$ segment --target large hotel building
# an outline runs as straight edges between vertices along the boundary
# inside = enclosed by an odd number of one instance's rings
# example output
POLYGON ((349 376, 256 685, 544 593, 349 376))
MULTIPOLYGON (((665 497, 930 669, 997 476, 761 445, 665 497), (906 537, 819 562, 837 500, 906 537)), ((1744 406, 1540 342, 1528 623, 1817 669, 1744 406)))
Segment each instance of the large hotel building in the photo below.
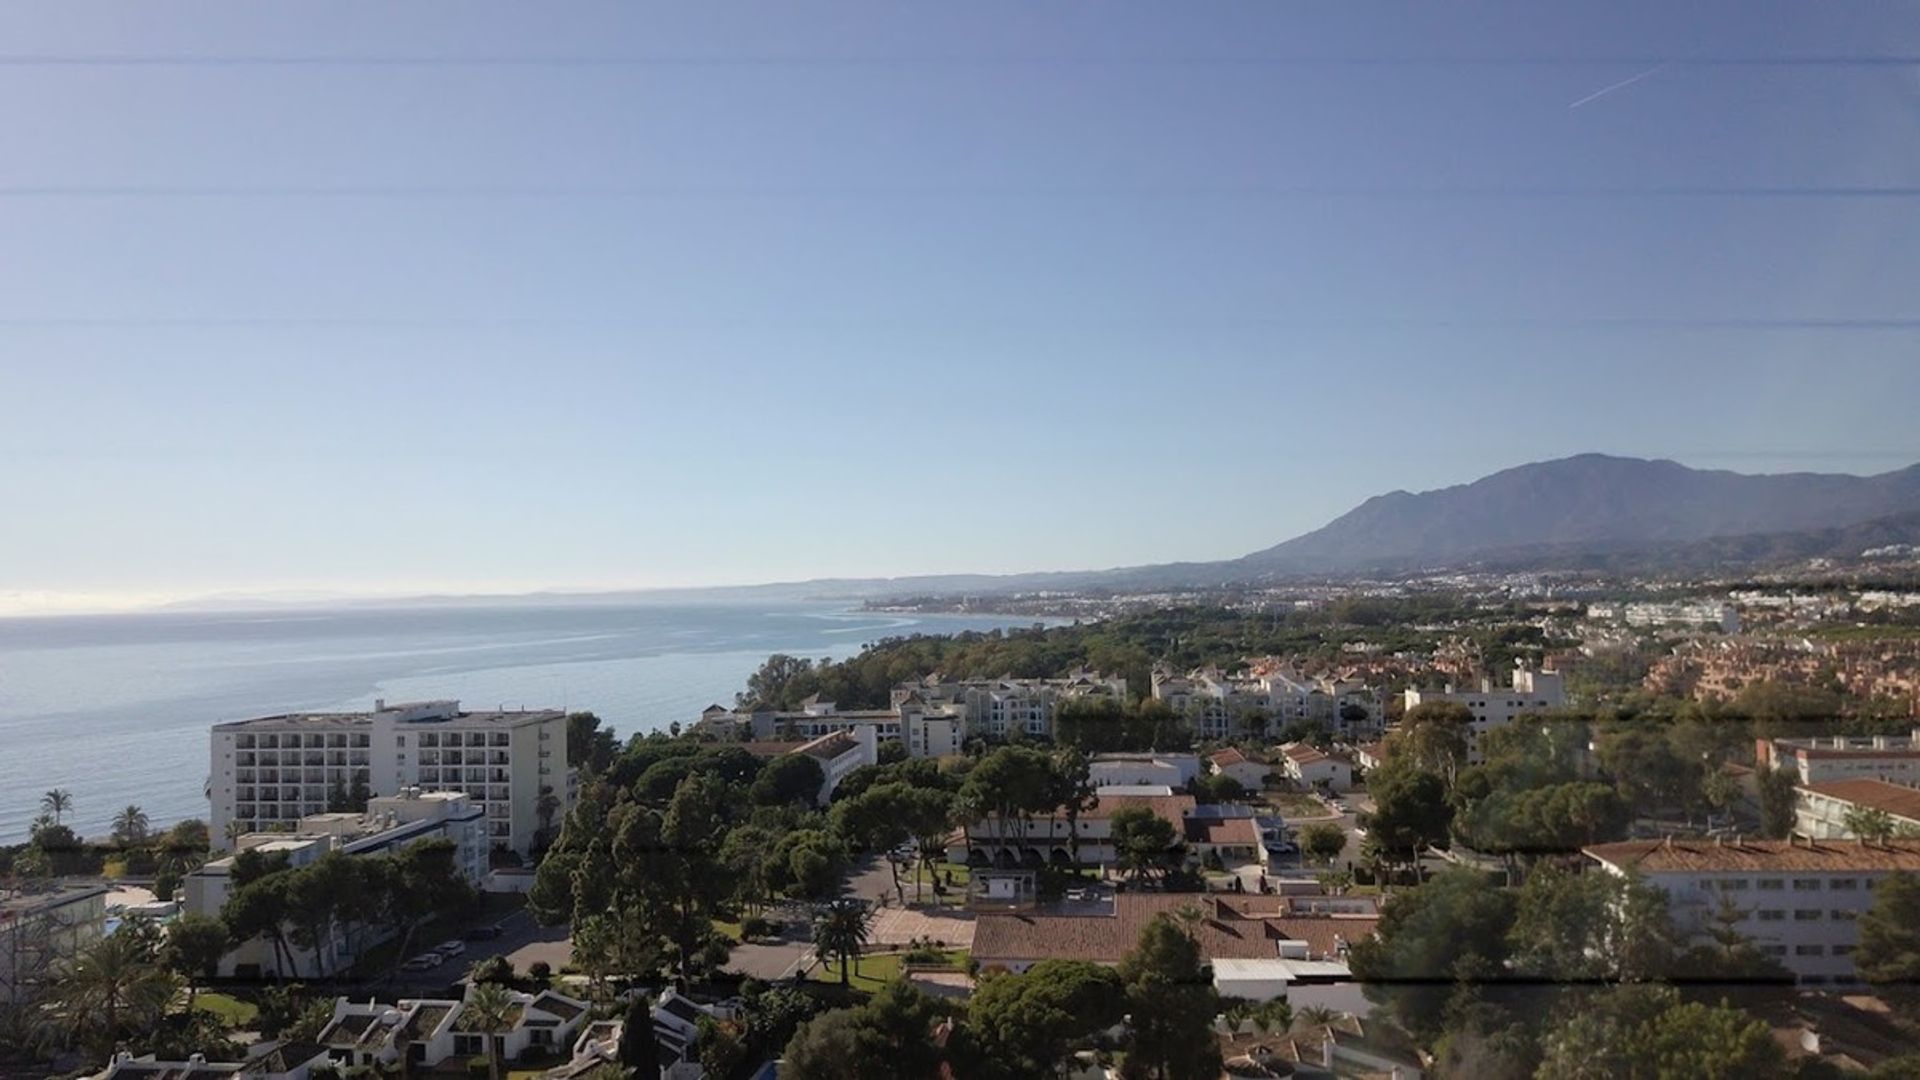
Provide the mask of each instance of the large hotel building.
POLYGON ((208 794, 211 804, 210 827, 215 845, 226 845, 228 834, 290 828, 306 816, 339 809, 340 800, 395 795, 406 789, 464 792, 485 814, 492 847, 527 854, 541 829, 557 828, 572 800, 574 779, 567 766, 566 719, 562 710, 462 711, 457 700, 391 704, 378 700, 371 711, 285 714, 218 724, 212 730, 208 794))

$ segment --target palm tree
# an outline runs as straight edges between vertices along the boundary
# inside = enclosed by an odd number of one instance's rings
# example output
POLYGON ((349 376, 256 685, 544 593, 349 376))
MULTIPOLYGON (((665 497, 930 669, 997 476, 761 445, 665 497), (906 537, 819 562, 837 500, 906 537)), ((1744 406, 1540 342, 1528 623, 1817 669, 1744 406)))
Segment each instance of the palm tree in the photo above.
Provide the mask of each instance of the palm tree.
POLYGON ((149 832, 149 817, 138 805, 130 804, 114 816, 112 828, 113 838, 124 847, 140 844, 146 840, 149 832))
POLYGON ((866 903, 858 898, 841 898, 822 905, 815 913, 812 930, 814 949, 824 957, 837 956, 840 962, 840 980, 843 987, 850 984, 850 963, 856 966, 862 947, 868 942, 872 913, 866 903))
POLYGON ((519 1007, 511 991, 499 983, 479 983, 471 986, 467 994, 459 1023, 460 1030, 481 1033, 485 1039, 491 1080, 502 1080, 500 1035, 511 1029, 519 1007))
POLYGON ((53 991, 52 1010, 62 1029, 102 1059, 113 1051, 123 1031, 150 1029, 161 1017, 180 989, 180 980, 151 960, 134 934, 114 933, 92 944, 62 971, 53 991))
POLYGON ((71 793, 65 789, 56 788, 46 792, 43 796, 41 802, 42 809, 53 816, 55 824, 60 824, 64 813, 70 811, 73 806, 73 799, 71 793))
POLYGON ((1306 1005, 1294 1013, 1292 1027, 1297 1030, 1307 1030, 1332 1024, 1342 1015, 1328 1006, 1320 1005, 1306 1005))
POLYGON ((227 821, 224 830, 224 836, 229 849, 237 848, 238 839, 247 831, 238 819, 227 821))

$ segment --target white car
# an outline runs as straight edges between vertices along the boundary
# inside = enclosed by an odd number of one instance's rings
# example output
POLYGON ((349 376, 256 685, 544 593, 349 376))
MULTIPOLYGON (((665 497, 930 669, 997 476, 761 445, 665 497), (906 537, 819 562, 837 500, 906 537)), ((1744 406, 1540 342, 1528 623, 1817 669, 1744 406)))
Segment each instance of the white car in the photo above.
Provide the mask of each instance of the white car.
POLYGON ((441 966, 445 959, 439 952, 427 952, 414 957, 406 961, 402 966, 403 970, 412 971, 426 971, 441 966))
POLYGON ((467 946, 460 940, 449 940, 434 947, 433 952, 445 958, 450 958, 463 954, 467 946))

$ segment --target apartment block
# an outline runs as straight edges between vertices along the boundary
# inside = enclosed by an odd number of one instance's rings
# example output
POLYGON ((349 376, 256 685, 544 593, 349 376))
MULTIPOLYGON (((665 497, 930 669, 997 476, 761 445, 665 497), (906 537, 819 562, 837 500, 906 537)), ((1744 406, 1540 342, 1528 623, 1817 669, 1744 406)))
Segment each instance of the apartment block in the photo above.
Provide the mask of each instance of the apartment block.
POLYGON ((1920 837, 1920 788, 1873 778, 1825 781, 1796 787, 1795 834, 1814 839, 1858 839, 1848 822, 1850 815, 1863 810, 1884 812, 1896 832, 1920 837))
POLYGON ((1151 695, 1185 717, 1198 738, 1220 740, 1271 735, 1298 721, 1314 721, 1345 737, 1377 730, 1382 711, 1377 693, 1360 681, 1337 678, 1306 679, 1288 663, 1272 657, 1248 660, 1246 674, 1230 676, 1217 668, 1200 668, 1181 676, 1162 669, 1152 675, 1151 695))
POLYGON ((1726 896, 1744 914, 1737 927, 1806 985, 1849 984, 1859 981, 1853 958, 1859 939, 1857 919, 1872 906, 1874 885, 1894 873, 1920 871, 1920 840, 1898 839, 1883 844, 1853 840, 1682 840, 1670 839, 1613 842, 1585 848, 1585 854, 1608 873, 1634 875, 1667 892, 1675 921, 1682 931, 1704 935, 1726 896))
POLYGON ((286 714, 218 724, 211 731, 210 826, 215 844, 227 841, 230 828, 238 832, 283 830, 314 814, 341 811, 367 797, 392 795, 409 788, 463 792, 483 811, 492 847, 527 855, 543 832, 557 827, 572 797, 574 782, 568 771, 565 714, 557 710, 463 711, 456 700, 393 704, 377 701, 372 711, 286 714))
POLYGON ((1852 779, 1870 778, 1910 784, 1920 784, 1920 729, 1905 736, 1851 736, 1843 735, 1761 740, 1756 745, 1757 757, 1762 764, 1792 771, 1801 785, 1852 779))
POLYGON ((1469 748, 1469 760, 1478 762, 1477 737, 1488 731, 1504 727, 1520 716, 1564 707, 1566 703, 1564 680, 1559 672, 1533 669, 1519 665, 1512 673, 1510 687, 1499 687, 1490 679, 1483 679, 1478 690, 1459 690, 1450 684, 1438 692, 1411 687, 1404 691, 1404 703, 1407 710, 1429 703, 1455 703, 1465 707, 1473 714, 1472 735, 1469 748))

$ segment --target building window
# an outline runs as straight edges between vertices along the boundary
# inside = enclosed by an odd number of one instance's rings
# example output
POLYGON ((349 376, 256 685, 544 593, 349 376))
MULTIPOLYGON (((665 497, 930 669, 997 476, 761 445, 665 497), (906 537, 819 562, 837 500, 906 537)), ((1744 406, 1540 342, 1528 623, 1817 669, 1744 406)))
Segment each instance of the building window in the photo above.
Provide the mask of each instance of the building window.
POLYGON ((1822 912, 1817 909, 1802 909, 1794 911, 1794 917, 1795 921, 1816 921, 1820 920, 1822 916, 1822 912))
POLYGON ((1797 956, 1819 956, 1824 955, 1824 947, 1817 944, 1801 944, 1794 947, 1794 954, 1797 956))
POLYGON ((1858 880, 1854 878, 1836 878, 1831 880, 1828 887, 1835 891, 1854 890, 1858 888, 1858 880))
POLYGON ((1855 921, 1858 917, 1858 913, 1852 910, 1838 909, 1834 909, 1829 912, 1830 919, 1837 921, 1855 921))
POLYGON ((1820 879, 1793 879, 1793 888, 1797 891, 1815 891, 1819 890, 1821 884, 1820 879))
POLYGON ((1835 956, 1847 956, 1852 954, 1855 950, 1856 946, 1849 944, 1837 944, 1832 947, 1831 954, 1835 956))
POLYGON ((1765 922, 1782 921, 1784 918, 1784 911, 1776 909, 1762 909, 1757 912, 1757 916, 1759 920, 1765 922))
POLYGON ((1781 879, 1760 879, 1758 882, 1758 889, 1765 891, 1778 891, 1783 889, 1785 882, 1781 879))
POLYGON ((1726 879, 1721 882, 1720 886, 1723 890, 1732 891, 1743 891, 1749 888, 1751 882, 1747 879, 1726 879))

